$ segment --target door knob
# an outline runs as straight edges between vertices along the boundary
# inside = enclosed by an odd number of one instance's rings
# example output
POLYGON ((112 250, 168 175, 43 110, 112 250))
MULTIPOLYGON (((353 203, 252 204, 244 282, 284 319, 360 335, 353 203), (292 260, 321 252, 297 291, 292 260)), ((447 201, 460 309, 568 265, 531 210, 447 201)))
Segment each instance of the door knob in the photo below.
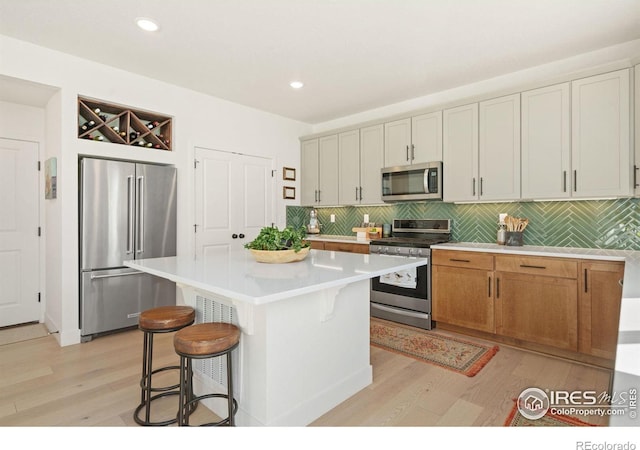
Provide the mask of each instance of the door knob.
POLYGON ((245 237, 245 235, 241 233, 240 235, 239 233, 239 238, 242 239, 246 238, 245 237))
POLYGON ((238 237, 238 235, 234 233, 233 235, 232 233, 232 238, 235 239, 239 238, 238 237))

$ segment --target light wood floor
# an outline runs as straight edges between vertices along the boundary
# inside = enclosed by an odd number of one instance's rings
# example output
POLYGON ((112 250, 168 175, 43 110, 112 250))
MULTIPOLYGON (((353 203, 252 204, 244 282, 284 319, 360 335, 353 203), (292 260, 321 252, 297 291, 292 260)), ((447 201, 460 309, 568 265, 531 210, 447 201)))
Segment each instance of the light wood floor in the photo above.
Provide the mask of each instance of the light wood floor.
MULTIPOLYGON (((374 383, 315 421, 311 426, 502 426, 513 405, 513 401, 524 388, 536 386, 545 389, 589 390, 608 391, 610 379, 609 371, 536 354, 500 345, 500 351, 476 377, 468 377, 403 356, 371 347, 374 383)), ((139 401, 139 383, 142 347, 142 334, 138 329, 99 338, 87 343, 60 348, 53 336, 0 346, 0 426, 136 426, 132 414, 139 401)), ((159 364, 178 363, 169 334, 157 337, 155 361, 159 364)), ((169 414, 174 410, 174 399, 161 400, 155 409, 159 416, 169 414)), ((211 413, 205 408, 199 408, 193 421, 213 419, 211 413)), ((590 417, 590 422, 606 426, 607 419, 590 417)))

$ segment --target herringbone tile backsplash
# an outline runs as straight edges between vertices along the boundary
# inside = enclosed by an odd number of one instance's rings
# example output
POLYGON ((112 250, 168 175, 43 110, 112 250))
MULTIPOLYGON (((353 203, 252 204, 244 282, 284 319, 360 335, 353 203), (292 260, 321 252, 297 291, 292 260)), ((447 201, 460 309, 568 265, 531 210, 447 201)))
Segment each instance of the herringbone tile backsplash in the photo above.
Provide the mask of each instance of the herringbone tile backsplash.
MULTIPOLYGON (((594 201, 497 203, 477 204, 457 204, 438 202, 417 202, 399 203, 386 206, 318 208, 322 234, 353 236, 352 228, 360 225, 364 214, 369 214, 369 220, 377 224, 391 223, 394 218, 413 218, 452 219, 452 239, 461 242, 495 242, 499 213, 506 213, 512 216, 530 219, 524 234, 524 244, 526 245, 640 250, 640 199, 629 199, 594 201), (336 223, 330 223, 330 214, 336 214, 336 223)), ((287 206, 287 225, 306 226, 311 208, 305 207, 287 206)))

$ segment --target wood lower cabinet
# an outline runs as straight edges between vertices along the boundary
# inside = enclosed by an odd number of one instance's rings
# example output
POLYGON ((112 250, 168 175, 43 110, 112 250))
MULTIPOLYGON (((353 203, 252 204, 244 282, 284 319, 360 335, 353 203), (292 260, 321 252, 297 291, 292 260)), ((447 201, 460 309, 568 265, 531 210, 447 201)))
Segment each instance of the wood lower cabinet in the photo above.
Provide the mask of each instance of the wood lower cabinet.
POLYGON ((432 295, 433 299, 432 312, 433 320, 477 330, 495 333, 494 316, 493 280, 492 271, 434 265, 432 269, 432 295))
POLYGON ((496 330, 497 334, 540 344, 547 345, 577 352, 578 331, 577 316, 577 279, 572 279, 532 275, 519 273, 496 272, 496 330))
POLYGON ((622 294, 622 281, 624 273, 624 263, 620 262, 596 261, 583 261, 581 265, 581 269, 578 312, 579 316, 579 352, 608 359, 614 359, 617 344, 620 310, 620 302, 622 294))
POLYGON ((578 349, 578 338, 577 261, 554 258, 547 258, 513 255, 496 255, 496 330, 497 334, 536 343, 574 351, 578 349))
POLYGON ((466 329, 472 334, 476 332, 491 333, 495 339, 514 345, 608 367, 613 367, 618 334, 624 262, 504 254, 435 249, 432 252, 432 271, 433 317, 436 322, 466 329))
POLYGON ((457 251, 437 250, 432 253, 432 315, 434 320, 471 329, 495 333, 494 319, 494 283, 493 279, 494 259, 493 255, 476 252, 465 252, 457 251))
POLYGON ((369 244, 361 243, 340 242, 332 241, 326 241, 310 240, 312 249, 347 252, 365 254, 369 254, 369 244))

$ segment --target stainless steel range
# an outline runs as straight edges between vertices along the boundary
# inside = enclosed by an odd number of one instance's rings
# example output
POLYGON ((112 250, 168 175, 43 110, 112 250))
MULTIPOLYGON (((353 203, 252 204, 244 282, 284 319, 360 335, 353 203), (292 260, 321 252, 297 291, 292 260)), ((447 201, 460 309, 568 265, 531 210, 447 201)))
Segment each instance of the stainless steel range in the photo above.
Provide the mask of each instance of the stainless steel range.
POLYGON ((430 246, 450 241, 451 223, 450 219, 394 219, 392 237, 372 240, 370 244, 370 254, 393 255, 417 258, 428 258, 427 265, 374 278, 371 281, 371 316, 406 324, 425 329, 432 329, 431 270, 430 246))

